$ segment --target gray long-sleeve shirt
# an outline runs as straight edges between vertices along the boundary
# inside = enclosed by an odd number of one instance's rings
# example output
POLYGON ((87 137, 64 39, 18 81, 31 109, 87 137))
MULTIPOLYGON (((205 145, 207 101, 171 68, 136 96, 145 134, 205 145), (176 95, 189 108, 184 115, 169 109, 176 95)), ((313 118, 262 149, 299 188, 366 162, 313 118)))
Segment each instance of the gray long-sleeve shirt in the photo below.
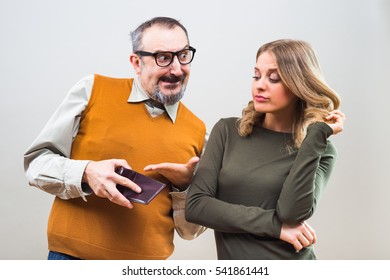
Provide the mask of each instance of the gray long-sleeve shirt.
MULTIPOLYGON (((69 158, 73 141, 78 132, 81 115, 85 108, 89 100, 94 82, 94 75, 89 75, 82 79, 72 87, 61 104, 54 113, 38 136, 25 153, 24 158, 24 165, 27 178, 30 184, 63 199, 68 199, 82 196, 85 201, 86 197, 91 192, 85 192, 82 188, 81 181, 84 170, 89 161, 85 160, 73 160, 69 158)), ((129 98, 128 102, 142 102, 149 98, 140 86, 138 79, 135 79, 131 94, 129 98)), ((173 122, 175 122, 177 111, 178 103, 166 106, 166 112, 173 122)), ((147 107, 149 112, 153 117, 163 113, 165 111, 158 108, 151 108, 147 107)))
POLYGON ((332 130, 326 123, 316 123, 310 126, 306 137, 299 150, 289 153, 286 149, 286 145, 291 139, 291 134, 272 131, 262 128, 255 128, 250 136, 242 137, 237 134, 236 118, 221 119, 214 127, 190 190, 187 202, 186 217, 188 221, 204 225, 215 230, 218 259, 316 259, 312 246, 305 248, 297 253, 292 245, 279 239, 282 223, 294 224, 308 219, 312 214, 329 178, 335 161, 336 153, 335 147, 326 139, 332 134, 332 130))
MULTIPOLYGON (((78 132, 81 116, 86 107, 90 97, 94 82, 94 75, 90 75, 83 78, 71 88, 63 101, 54 113, 38 136, 24 154, 24 167, 29 184, 38 188, 46 192, 57 196, 62 199, 69 199, 81 197, 86 201, 88 196, 93 192, 90 190, 85 190, 82 186, 82 177, 86 166, 90 160, 75 160, 70 158, 72 143, 78 132)), ((184 207, 187 191, 183 192, 171 191, 172 200, 173 214, 176 228, 180 236, 186 239, 193 239, 206 229, 195 225, 187 223, 184 218, 184 207)), ((131 93, 128 102, 143 102, 149 98, 142 88, 138 79, 135 78, 131 93)), ((178 108, 178 103, 171 105, 165 105, 165 110, 173 123, 175 122, 178 108)), ((164 110, 156 107, 151 107, 147 105, 147 109, 150 115, 154 117, 164 113, 164 110)), ((207 142, 208 134, 205 137, 205 143, 207 142)))

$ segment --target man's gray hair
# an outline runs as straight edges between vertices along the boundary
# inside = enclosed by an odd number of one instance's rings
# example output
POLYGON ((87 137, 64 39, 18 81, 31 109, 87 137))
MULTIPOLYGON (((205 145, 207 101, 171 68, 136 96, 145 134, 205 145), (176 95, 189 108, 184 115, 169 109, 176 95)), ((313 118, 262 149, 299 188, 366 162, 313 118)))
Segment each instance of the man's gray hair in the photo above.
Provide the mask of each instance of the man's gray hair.
POLYGON ((159 25, 168 29, 172 29, 178 26, 179 27, 185 32, 188 41, 189 43, 188 33, 185 27, 177 20, 172 18, 166 17, 156 17, 145 22, 140 25, 133 31, 130 34, 132 44, 133 52, 139 51, 143 49, 142 43, 142 39, 144 31, 154 25, 159 25))

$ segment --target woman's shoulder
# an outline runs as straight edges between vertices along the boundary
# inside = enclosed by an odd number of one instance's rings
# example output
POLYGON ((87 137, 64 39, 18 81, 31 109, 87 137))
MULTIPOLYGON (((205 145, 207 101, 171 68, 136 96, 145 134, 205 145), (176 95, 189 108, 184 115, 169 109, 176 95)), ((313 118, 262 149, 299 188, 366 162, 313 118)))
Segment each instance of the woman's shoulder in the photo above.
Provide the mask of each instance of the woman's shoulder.
POLYGON ((224 118, 220 118, 218 122, 217 120, 217 123, 215 123, 214 128, 225 129, 230 130, 234 128, 235 130, 237 127, 239 118, 237 117, 226 117, 224 118))
POLYGON ((216 132, 214 133, 218 133, 224 135, 238 135, 238 122, 239 118, 235 117, 224 117, 226 118, 221 118, 215 123, 213 128, 212 130, 216 132))
POLYGON ((223 118, 219 118, 221 119, 216 123, 222 125, 226 125, 230 126, 232 125, 236 126, 236 125, 239 120, 239 118, 237 117, 227 117, 223 118))

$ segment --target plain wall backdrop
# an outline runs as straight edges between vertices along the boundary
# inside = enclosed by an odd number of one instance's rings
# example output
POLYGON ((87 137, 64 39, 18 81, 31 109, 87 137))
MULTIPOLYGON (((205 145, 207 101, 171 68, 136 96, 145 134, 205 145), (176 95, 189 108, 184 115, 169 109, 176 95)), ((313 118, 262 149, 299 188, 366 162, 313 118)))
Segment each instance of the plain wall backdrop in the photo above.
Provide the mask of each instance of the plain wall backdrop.
MULTIPOLYGON (((64 1, 42 0, 0 0, 0 132, 0 179, 0 259, 47 259, 46 225, 53 197, 27 184, 23 168, 23 155, 70 88, 84 76, 95 73, 117 77, 135 76, 128 60, 131 49, 129 32, 144 21, 156 16, 170 16, 179 19, 188 29, 191 43, 197 50, 187 91, 183 102, 205 122, 209 130, 221 117, 238 116, 251 97, 251 81, 257 48, 264 43, 281 38, 303 39, 310 42, 316 51, 326 80, 339 94, 342 100, 342 109, 346 114, 345 132, 332 138, 339 152, 336 168, 314 216, 308 221, 317 231, 318 241, 316 251, 319 259, 390 259, 390 199, 389 130, 390 0, 294 0, 193 1, 69 0, 64 1)), ((187 241, 175 237, 176 249, 171 259, 216 259, 213 231, 209 230, 196 240, 187 241)))

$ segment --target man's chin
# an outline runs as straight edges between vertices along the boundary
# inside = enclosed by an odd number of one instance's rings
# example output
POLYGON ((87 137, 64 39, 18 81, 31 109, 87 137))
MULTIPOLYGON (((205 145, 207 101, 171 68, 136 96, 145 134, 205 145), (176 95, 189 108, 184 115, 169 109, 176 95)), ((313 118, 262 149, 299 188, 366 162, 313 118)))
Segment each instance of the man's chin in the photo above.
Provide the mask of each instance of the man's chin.
POLYGON ((171 91, 165 90, 160 92, 162 93, 161 94, 165 95, 163 96, 172 97, 177 96, 180 92, 180 90, 171 91))
POLYGON ((174 87, 166 87, 160 88, 160 93, 164 95, 164 96, 168 96, 172 97, 178 95, 182 92, 182 86, 176 86, 174 87))
POLYGON ((157 88, 155 93, 154 93, 152 98, 157 101, 163 104, 168 105, 172 105, 176 103, 181 100, 182 96, 183 98, 185 88, 182 86, 177 86, 173 87, 163 87, 157 88))

